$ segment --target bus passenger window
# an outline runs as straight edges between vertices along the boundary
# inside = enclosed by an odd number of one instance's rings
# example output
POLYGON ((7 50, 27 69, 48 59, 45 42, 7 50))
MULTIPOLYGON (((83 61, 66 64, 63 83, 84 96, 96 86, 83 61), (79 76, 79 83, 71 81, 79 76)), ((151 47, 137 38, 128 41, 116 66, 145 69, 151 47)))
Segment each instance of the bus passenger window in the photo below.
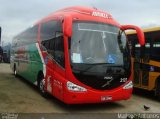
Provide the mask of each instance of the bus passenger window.
POLYGON ((48 54, 60 65, 63 67, 64 67, 64 44, 63 39, 62 26, 62 22, 60 21, 48 21, 50 22, 43 23, 41 27, 41 44, 43 48, 44 46, 44 50, 47 50, 48 54))
POLYGON ((56 38, 54 41, 55 41, 55 50, 54 57, 58 64, 59 63, 63 68, 64 66, 64 47, 63 34, 62 34, 57 37, 56 38))
POLYGON ((46 40, 41 42, 41 46, 43 50, 43 51, 47 51, 49 55, 51 55, 54 59, 54 38, 52 39, 46 40))
POLYGON ((152 59, 152 60, 159 61, 160 61, 160 55, 159 50, 160 52, 160 42, 158 42, 157 38, 154 42, 152 52, 152 57, 151 55, 152 59))

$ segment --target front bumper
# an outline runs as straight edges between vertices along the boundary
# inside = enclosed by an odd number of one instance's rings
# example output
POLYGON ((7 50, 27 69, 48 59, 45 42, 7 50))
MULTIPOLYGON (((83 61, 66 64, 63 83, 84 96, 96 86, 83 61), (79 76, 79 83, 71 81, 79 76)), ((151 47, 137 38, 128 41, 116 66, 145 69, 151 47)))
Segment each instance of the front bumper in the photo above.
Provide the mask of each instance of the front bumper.
POLYGON ((63 101, 68 104, 75 104, 92 103, 97 103, 112 102, 116 101, 125 100, 129 99, 131 97, 133 88, 126 89, 122 87, 124 87, 125 86, 121 87, 120 87, 116 89, 107 91, 102 91, 87 89, 87 91, 83 92, 76 92, 70 91, 66 89, 66 90, 63 95, 63 101))

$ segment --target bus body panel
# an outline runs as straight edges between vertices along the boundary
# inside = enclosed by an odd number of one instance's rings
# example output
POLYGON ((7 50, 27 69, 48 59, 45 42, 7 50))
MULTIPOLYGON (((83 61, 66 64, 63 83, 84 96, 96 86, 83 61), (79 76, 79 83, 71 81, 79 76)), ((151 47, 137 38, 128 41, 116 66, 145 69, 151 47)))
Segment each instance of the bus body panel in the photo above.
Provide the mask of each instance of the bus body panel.
POLYGON ((68 92, 67 94, 67 91, 64 95, 64 99, 63 101, 68 104, 77 104, 92 103, 98 103, 113 102, 121 100, 126 100, 130 98, 131 96, 132 90, 134 89, 123 90, 122 88, 115 91, 107 92, 101 92, 90 90, 89 90, 85 93, 81 92, 83 93, 79 92, 79 93, 72 92, 68 92))
POLYGON ((43 71, 43 63, 42 63, 38 49, 38 44, 36 43, 34 44, 23 46, 17 48, 16 47, 14 52, 15 52, 14 56, 12 56, 12 57, 16 58, 11 60, 15 60, 11 63, 12 71, 14 67, 14 64, 16 64, 17 68, 18 74, 25 78, 29 81, 35 84, 37 80, 37 77, 38 71, 43 71))
POLYGON ((76 7, 71 7, 64 9, 59 10, 53 13, 52 13, 43 19, 37 22, 36 24, 40 24, 44 22, 46 22, 50 20, 57 19, 61 19, 62 21, 65 17, 65 16, 69 15, 73 18, 72 19, 76 20, 87 21, 91 21, 100 22, 107 23, 120 27, 120 24, 113 18, 112 17, 109 13, 99 10, 89 8, 85 7, 74 6, 76 7), (105 14, 100 14, 99 16, 99 13, 103 13, 105 14), (109 15, 105 17, 104 15, 109 15), (106 18, 107 17, 109 18, 106 18))

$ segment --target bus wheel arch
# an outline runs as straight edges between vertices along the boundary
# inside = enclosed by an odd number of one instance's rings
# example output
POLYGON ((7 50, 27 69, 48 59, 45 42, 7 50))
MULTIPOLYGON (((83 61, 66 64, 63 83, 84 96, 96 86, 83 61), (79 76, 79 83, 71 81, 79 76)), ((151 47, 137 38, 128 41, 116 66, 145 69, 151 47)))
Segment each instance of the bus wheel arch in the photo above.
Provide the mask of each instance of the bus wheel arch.
POLYGON ((40 92, 43 97, 46 97, 45 84, 44 76, 43 71, 39 71, 39 72, 37 76, 37 80, 38 88, 40 92))

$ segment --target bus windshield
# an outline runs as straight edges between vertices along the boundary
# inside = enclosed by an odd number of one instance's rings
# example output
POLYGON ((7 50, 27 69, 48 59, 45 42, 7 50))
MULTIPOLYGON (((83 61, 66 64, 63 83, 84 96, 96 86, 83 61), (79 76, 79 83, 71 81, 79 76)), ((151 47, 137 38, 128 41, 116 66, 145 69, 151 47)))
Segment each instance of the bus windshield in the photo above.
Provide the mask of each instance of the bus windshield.
POLYGON ((107 24, 90 22, 76 22, 74 23, 73 24, 73 34, 71 40, 71 61, 72 63, 91 64, 99 64, 124 65, 124 58, 122 50, 120 48, 121 45, 124 45, 121 47, 125 48, 127 43, 126 38, 127 37, 122 37, 121 42, 123 44, 119 44, 118 39, 118 33, 120 29, 118 27, 107 24))
POLYGON ((69 48, 70 48, 70 59, 72 71, 74 75, 77 79, 83 83, 96 89, 102 89, 102 90, 115 88, 123 84, 123 82, 120 82, 120 78, 123 78, 128 79, 131 73, 130 68, 131 65, 130 58, 129 46, 124 32, 123 31, 120 39, 119 36, 120 30, 118 27, 111 25, 102 23, 92 22, 74 22, 72 31, 73 30, 69 48), (114 85, 107 85, 104 77, 112 77, 114 85))

